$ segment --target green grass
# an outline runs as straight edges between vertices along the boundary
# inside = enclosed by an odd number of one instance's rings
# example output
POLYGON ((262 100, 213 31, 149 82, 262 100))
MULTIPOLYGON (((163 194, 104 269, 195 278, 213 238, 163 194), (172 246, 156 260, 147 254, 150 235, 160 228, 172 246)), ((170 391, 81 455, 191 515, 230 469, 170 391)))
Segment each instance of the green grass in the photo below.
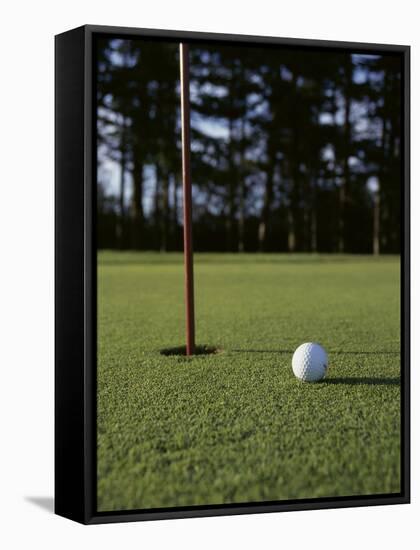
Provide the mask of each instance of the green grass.
POLYGON ((357 256, 263 255, 195 255, 197 343, 220 348, 220 353, 191 357, 161 355, 161 350, 184 344, 183 270, 182 255, 101 252, 98 259, 98 507, 100 511, 388 493, 400 492, 400 418, 399 257, 374 258, 357 256), (330 368, 326 381, 307 385, 294 378, 290 361, 295 348, 304 341, 319 341, 329 352, 330 368))

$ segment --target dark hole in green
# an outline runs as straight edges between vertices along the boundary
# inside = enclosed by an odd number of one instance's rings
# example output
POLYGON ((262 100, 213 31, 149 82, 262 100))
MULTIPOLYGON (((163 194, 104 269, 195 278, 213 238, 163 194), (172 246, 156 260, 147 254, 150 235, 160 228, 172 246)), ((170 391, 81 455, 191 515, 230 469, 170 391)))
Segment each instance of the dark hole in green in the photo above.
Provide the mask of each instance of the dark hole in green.
MULTIPOLYGON (((194 356, 207 355, 215 354, 220 352, 221 350, 215 346, 203 345, 195 345, 195 351, 194 356)), ((160 354, 167 356, 186 356, 186 346, 178 346, 180 347, 167 348, 160 350, 160 354)))

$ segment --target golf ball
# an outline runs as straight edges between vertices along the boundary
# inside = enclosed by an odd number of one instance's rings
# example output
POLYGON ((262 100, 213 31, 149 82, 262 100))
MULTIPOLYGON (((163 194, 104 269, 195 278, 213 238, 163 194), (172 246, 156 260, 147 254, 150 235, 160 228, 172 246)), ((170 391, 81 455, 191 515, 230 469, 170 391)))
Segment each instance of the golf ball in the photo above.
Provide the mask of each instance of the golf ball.
POLYGON ((326 352, 322 346, 316 343, 302 343, 296 350, 293 355, 292 362, 292 367, 294 375, 299 379, 306 382, 315 382, 321 380, 326 374, 328 366, 328 357, 326 352))

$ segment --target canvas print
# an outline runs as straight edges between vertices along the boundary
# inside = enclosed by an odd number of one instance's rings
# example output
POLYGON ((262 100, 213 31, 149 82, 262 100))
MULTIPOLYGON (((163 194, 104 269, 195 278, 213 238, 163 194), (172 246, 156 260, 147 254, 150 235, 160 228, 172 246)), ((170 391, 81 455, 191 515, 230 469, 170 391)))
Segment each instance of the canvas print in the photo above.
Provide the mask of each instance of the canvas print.
POLYGON ((96 495, 98 512, 273 502, 396 494, 401 493, 401 392, 400 385, 402 144, 401 140, 402 60, 396 53, 192 40, 183 51, 176 39, 100 36, 95 40, 94 63, 96 154, 96 194, 97 298, 96 495))

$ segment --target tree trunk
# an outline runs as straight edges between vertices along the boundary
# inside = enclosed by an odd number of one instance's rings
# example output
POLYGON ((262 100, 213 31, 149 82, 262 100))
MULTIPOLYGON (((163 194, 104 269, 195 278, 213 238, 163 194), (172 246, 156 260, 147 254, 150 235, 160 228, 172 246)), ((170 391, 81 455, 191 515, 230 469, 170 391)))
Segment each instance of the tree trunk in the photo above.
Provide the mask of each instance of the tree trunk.
POLYGON ((310 223, 310 235, 309 239, 310 245, 309 247, 311 252, 313 253, 317 252, 318 245, 317 240, 317 183, 315 177, 311 177, 310 182, 312 201, 311 200, 310 223))
POLYGON ((156 241, 156 248, 160 251, 161 245, 161 172, 160 168, 157 163, 155 166, 155 185, 154 208, 154 229, 156 241))
POLYGON ((241 176, 239 192, 240 190, 239 199, 239 208, 238 231, 238 252, 244 252, 245 246, 244 242, 245 230, 245 186, 243 178, 241 176))
POLYGON ((290 194, 290 198, 287 216, 288 234, 288 252, 295 252, 297 247, 297 227, 298 213, 299 191, 299 168, 297 164, 297 157, 295 157, 294 163, 292 183, 292 188, 290 194))
POLYGON ((134 160, 133 177, 133 184, 132 209, 131 208, 132 216, 132 232, 131 245, 133 249, 140 249, 141 247, 143 227, 144 223, 143 198, 143 164, 140 158, 140 154, 136 151, 134 160))
POLYGON ((258 235, 259 251, 262 252, 267 250, 267 241, 268 227, 273 196, 273 179, 274 171, 273 162, 270 155, 270 163, 269 167, 267 171, 264 195, 263 207, 261 212, 261 216, 258 229, 258 235))
POLYGON ((165 253, 168 249, 168 237, 169 215, 169 174, 165 173, 162 183, 162 202, 161 225, 161 234, 160 251, 165 253))
POLYGON ((120 249, 124 248, 124 238, 125 216, 125 183, 126 161, 126 137, 125 120, 123 116, 121 128, 120 151, 120 181, 119 208, 119 214, 117 217, 117 224, 116 229, 117 237, 117 241, 120 249))
POLYGON ((389 83, 388 73, 385 70, 384 79, 384 93, 385 103, 383 109, 381 145, 382 155, 382 165, 379 174, 379 187, 377 191, 377 196, 374 203, 374 218, 377 217, 376 226, 374 221, 374 237, 378 242, 376 254, 379 254, 381 250, 386 250, 388 245, 387 240, 387 232, 384 226, 387 226, 387 209, 386 202, 382 200, 384 191, 384 183, 389 173, 387 175, 387 168, 390 163, 390 158, 392 154, 391 149, 390 136, 393 134, 392 127, 390 127, 391 121, 386 118, 389 83))
POLYGON ((380 251, 380 188, 374 194, 373 218, 373 255, 379 255, 380 251))
POLYGON ((176 173, 173 176, 173 196, 172 200, 173 204, 172 229, 173 241, 173 246, 174 250, 177 250, 178 238, 178 183, 176 173))
POLYGON ((239 180, 239 206, 238 229, 238 252, 244 252, 245 247, 244 243, 245 235, 245 181, 244 158, 245 154, 244 149, 244 116, 242 116, 241 123, 240 149, 240 153, 239 180))
POLYGON ((288 211, 288 218, 287 216, 288 224, 288 251, 292 253, 295 252, 296 248, 296 241, 295 218, 295 214, 293 208, 294 207, 290 207, 288 211))
POLYGON ((311 213, 311 233, 310 250, 312 253, 316 253, 318 248, 317 241, 317 218, 316 211, 314 208, 311 213))
POLYGON ((351 57, 348 55, 345 62, 345 69, 343 95, 345 103, 344 111, 343 146, 343 156, 342 160, 343 174, 343 179, 339 191, 339 235, 338 250, 341 254, 347 250, 346 242, 346 234, 349 186, 350 186, 350 171, 349 162, 351 142, 351 126, 350 121, 351 95, 350 91, 352 79, 352 64, 351 57))
POLYGON ((345 223, 344 224, 345 210, 346 196, 345 183, 342 181, 338 191, 338 199, 339 205, 338 212, 339 210, 338 233, 338 252, 343 253, 345 249, 344 241, 345 223))
POLYGON ((229 120, 229 172, 228 195, 228 205, 227 228, 227 250, 231 252, 234 248, 234 234, 235 212, 235 173, 234 152, 233 119, 233 114, 229 120))
POLYGON ((299 134, 298 113, 298 109, 297 109, 299 98, 298 93, 296 73, 293 73, 292 80, 292 84, 294 97, 293 106, 293 119, 294 123, 292 131, 293 131, 293 137, 291 147, 291 163, 292 185, 290 192, 289 209, 287 218, 288 224, 288 252, 295 252, 297 248, 297 228, 298 220, 299 202, 301 191, 301 177, 299 161, 299 142, 301 138, 299 134))

